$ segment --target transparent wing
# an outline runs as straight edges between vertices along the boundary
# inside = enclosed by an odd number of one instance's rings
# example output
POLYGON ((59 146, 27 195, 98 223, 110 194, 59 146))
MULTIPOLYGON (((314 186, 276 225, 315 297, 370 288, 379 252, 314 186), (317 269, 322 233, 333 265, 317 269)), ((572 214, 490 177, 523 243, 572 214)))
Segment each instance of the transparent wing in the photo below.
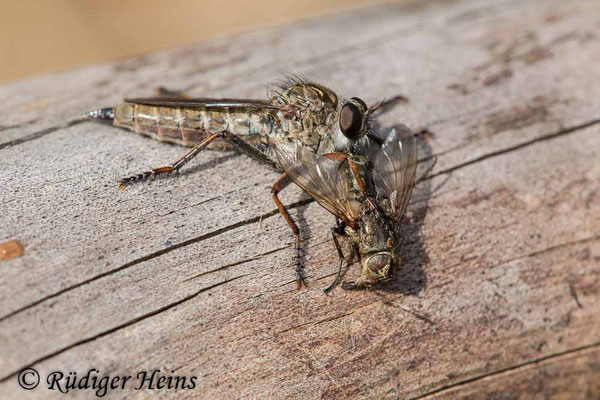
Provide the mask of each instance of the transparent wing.
POLYGON ((373 180, 379 201, 388 215, 398 219, 402 217, 408 205, 414 183, 417 160, 417 146, 412 131, 404 125, 398 125, 391 129, 375 158, 373 173, 373 180))
POLYGON ((275 148, 275 153, 281 167, 295 183, 317 201, 323 207, 346 222, 352 224, 360 213, 362 206, 357 197, 352 180, 353 178, 346 159, 329 155, 317 156, 310 148, 298 143, 294 144, 278 144, 275 148))
POLYGON ((254 109, 279 109, 280 107, 272 105, 268 101, 245 99, 221 99, 199 98, 184 98, 162 97, 152 97, 150 98, 126 98, 124 101, 128 103, 139 104, 154 106, 177 107, 187 107, 201 109, 239 109, 243 110, 254 109))

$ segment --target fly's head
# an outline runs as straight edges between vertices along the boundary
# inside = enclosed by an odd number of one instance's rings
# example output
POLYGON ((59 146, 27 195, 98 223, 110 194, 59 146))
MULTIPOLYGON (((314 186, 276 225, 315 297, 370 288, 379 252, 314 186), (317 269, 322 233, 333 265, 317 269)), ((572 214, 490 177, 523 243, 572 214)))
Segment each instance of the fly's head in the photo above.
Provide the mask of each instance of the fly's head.
POLYGON ((373 114, 378 105, 369 108, 364 101, 357 97, 353 97, 345 102, 339 112, 338 116, 339 130, 343 135, 336 135, 336 148, 354 148, 353 152, 367 154, 369 149, 370 143, 374 142, 380 145, 383 141, 375 134, 379 130, 377 122, 373 114))
POLYGON ((375 286, 381 283, 387 279, 391 271, 392 265, 394 259, 392 251, 383 251, 381 252, 373 253, 366 256, 362 256, 361 261, 362 273, 360 278, 355 281, 347 281, 342 284, 342 288, 346 290, 350 290, 367 289, 375 286))
POLYGON ((369 132, 371 124, 371 115, 375 108, 368 108, 365 102, 361 99, 357 97, 351 97, 342 107, 339 114, 339 125, 341 133, 348 139, 354 142, 360 139, 369 132))

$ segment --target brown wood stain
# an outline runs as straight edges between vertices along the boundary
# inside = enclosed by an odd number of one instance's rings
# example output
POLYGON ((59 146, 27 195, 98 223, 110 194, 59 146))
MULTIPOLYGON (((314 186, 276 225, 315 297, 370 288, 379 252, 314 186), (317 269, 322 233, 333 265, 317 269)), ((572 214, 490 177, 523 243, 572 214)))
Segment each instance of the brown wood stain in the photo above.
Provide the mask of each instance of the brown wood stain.
POLYGON ((17 240, 11 240, 1 243, 0 244, 0 261, 3 261, 18 257, 23 254, 24 248, 21 242, 17 240))

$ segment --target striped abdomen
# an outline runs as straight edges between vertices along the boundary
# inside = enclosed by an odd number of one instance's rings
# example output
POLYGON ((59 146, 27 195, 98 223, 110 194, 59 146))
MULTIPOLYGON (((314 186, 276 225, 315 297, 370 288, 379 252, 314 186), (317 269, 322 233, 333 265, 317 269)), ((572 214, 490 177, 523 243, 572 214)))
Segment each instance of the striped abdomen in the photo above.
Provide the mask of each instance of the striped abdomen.
MULTIPOLYGON (((233 110, 225 107, 208 109, 185 107, 174 107, 127 103, 118 105, 115 109, 114 125, 132 130, 140 134, 147 135, 157 140, 169 142, 191 147, 201 142, 212 134, 221 132, 226 130, 239 136, 249 144, 268 143, 268 138, 275 128, 273 110, 265 109, 248 111, 237 109, 233 110)), ((214 149, 230 149, 229 145, 222 141, 214 141, 208 147, 214 149)))

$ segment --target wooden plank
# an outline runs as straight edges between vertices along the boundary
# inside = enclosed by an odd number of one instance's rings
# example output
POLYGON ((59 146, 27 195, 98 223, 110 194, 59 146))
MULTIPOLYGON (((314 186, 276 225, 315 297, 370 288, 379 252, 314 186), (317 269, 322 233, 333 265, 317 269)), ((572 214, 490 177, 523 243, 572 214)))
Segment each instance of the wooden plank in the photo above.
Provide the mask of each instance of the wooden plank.
MULTIPOLYGON (((456 167, 496 152, 505 151, 531 141, 561 132, 567 129, 595 122, 600 105, 594 103, 598 97, 588 95, 599 80, 593 74, 596 70, 591 70, 591 74, 582 75, 571 72, 577 70, 572 65, 560 62, 556 62, 556 73, 543 65, 543 61, 522 68, 524 72, 515 69, 512 78, 503 85, 489 85, 483 90, 476 90, 466 96, 457 96, 454 89, 448 89, 456 79, 453 75, 449 77, 443 74, 444 68, 442 49, 447 47, 447 37, 438 33, 426 35, 433 46, 436 42, 440 51, 423 52, 422 58, 419 62, 424 65, 424 77, 414 80, 407 80, 414 87, 409 91, 403 93, 409 93, 410 104, 388 115, 388 120, 394 118, 408 123, 416 129, 420 126, 426 126, 436 134, 433 146, 436 153, 443 155, 439 160, 437 171, 449 171, 456 167), (553 107, 541 109, 534 106, 545 94, 539 90, 549 92, 546 87, 556 87, 556 96, 548 101, 564 104, 555 110, 553 107), (523 118, 524 113, 533 106, 532 114, 543 114, 541 121, 539 116, 532 119, 523 118), (417 109, 421 115, 431 116, 429 121, 422 123, 416 115, 417 109), (422 83, 433 80, 436 76, 435 84, 423 91, 422 83), (568 81, 569 86, 561 88, 553 83, 560 78, 560 82, 568 81), (435 59, 430 58, 430 53, 438 54, 435 59), (526 90, 525 94, 520 91, 525 84, 526 90), (515 93, 510 98, 505 93, 515 93), (483 135, 487 140, 477 139, 483 135), (428 68, 439 68, 431 72, 428 68), (432 101, 437 101, 437 105, 432 105, 432 101), (564 109, 565 104, 569 104, 569 108, 564 109), (480 114, 475 113, 478 108, 480 114), (496 127, 490 130, 489 126, 496 127), (446 122, 443 118, 449 118, 446 122)), ((159 165, 168 160, 175 160, 182 150, 157 150, 168 148, 162 145, 151 143, 143 138, 115 138, 123 134, 107 128, 87 125, 76 126, 69 137, 73 138, 79 135, 94 142, 107 141, 105 152, 111 153, 103 158, 98 157, 92 160, 86 157, 82 162, 86 167, 90 163, 101 165, 111 170, 105 170, 105 175, 96 181, 90 181, 90 186, 96 182, 109 183, 125 175, 147 169, 151 165, 159 165), (116 159, 114 150, 126 145, 120 140, 126 140, 128 144, 121 155, 127 159, 140 152, 141 156, 134 159, 130 165, 121 159, 116 159), (109 136, 97 137, 95 132, 104 132, 109 136), (110 163, 116 168, 105 166, 110 163), (153 159, 151 152, 157 154, 153 159)), ((494 32, 505 24, 513 9, 509 8, 505 9, 509 16, 500 15, 493 19, 486 13, 501 12, 492 5, 467 4, 466 10, 447 9, 435 7, 422 18, 434 16, 443 21, 465 21, 464 12, 468 15, 481 15, 484 21, 476 25, 484 31, 478 35, 472 27, 474 21, 467 19, 469 29, 464 28, 460 30, 465 37, 457 37, 468 43, 463 46, 457 46, 456 51, 465 54, 464 60, 476 59, 473 65, 466 65, 464 75, 491 56, 482 53, 478 48, 481 44, 475 46, 468 44, 472 37, 484 36, 489 28, 494 32)), ((575 36, 580 37, 590 32, 591 27, 584 23, 594 21, 592 13, 583 13, 594 4, 584 2, 565 5, 563 10, 548 6, 548 10, 529 9, 525 4, 520 6, 525 8, 518 14, 524 18, 531 18, 528 24, 519 24, 526 26, 535 26, 533 21, 544 22, 543 28, 551 30, 551 33, 539 32, 538 36, 563 37, 565 31, 577 30, 575 36), (564 18, 555 17, 557 12, 564 18), (577 14, 573 9, 581 11, 577 14)), ((554 60, 574 59, 583 66, 592 65, 600 59, 597 49, 584 41, 583 47, 567 46, 564 53, 547 61, 554 60)), ((395 86, 391 92, 389 82, 366 81, 362 83, 356 79, 362 87, 355 89, 357 93, 369 92, 377 94, 378 98, 385 94, 389 97, 399 93, 400 88, 395 86)), ((401 41, 392 41, 392 45, 381 55, 385 59, 393 59, 393 54, 402 54, 423 40, 423 35, 412 35, 401 41)), ((135 258, 142 257, 150 251, 158 251, 163 248, 162 243, 148 238, 150 249, 146 248, 132 254, 117 254, 113 262, 109 253, 107 262, 119 265, 125 264, 135 258)), ((7 290, 15 290, 7 293, 6 298, 12 300, 3 302, 2 306, 8 308, 2 315, 12 312, 30 304, 27 296, 13 296, 14 292, 22 293, 23 287, 11 285, 7 290)), ((182 236, 174 237, 172 242, 182 241, 189 236, 192 229, 199 235, 210 232, 202 229, 211 227, 220 228, 231 224, 231 214, 217 220, 218 226, 214 226, 214 222, 200 221, 182 236)), ((44 276, 39 280, 42 284, 41 293, 46 296, 56 293, 76 282, 63 281, 57 285, 48 285, 46 280, 52 276, 44 276)), ((415 71, 402 70, 408 65, 402 61, 397 64, 387 63, 396 66, 375 76, 410 77, 415 71)), ((189 198, 198 196, 197 189, 190 187, 185 193, 179 185, 174 188, 173 196, 189 198)), ((379 20, 372 15, 385 15, 387 19, 391 15, 389 7, 375 9, 367 13, 374 24, 379 20)), ((248 82, 243 83, 232 81, 231 85, 239 83, 241 96, 260 95, 247 89, 248 82)), ((376 70, 381 63, 371 56, 368 65, 356 69, 376 70)), ((326 75, 332 80, 340 79, 340 85, 344 88, 345 75, 333 74, 332 67, 327 68, 331 71, 326 75)), ((70 153, 64 152, 66 138, 58 148, 53 149, 52 153, 70 158, 70 153)), ((77 247, 81 248, 81 252, 92 258, 97 256, 79 243, 77 247)), ((262 188, 258 188, 256 193, 246 192, 250 199, 265 194, 262 188)), ((162 231, 156 230, 160 237, 173 234, 173 229, 169 228, 162 231)), ((263 182, 265 186, 270 185, 274 178, 269 173, 263 182)), ((403 22, 405 18, 414 22, 415 18, 403 15, 393 14, 403 22)), ((331 62, 331 57, 322 57, 323 69, 331 62)), ((262 204, 261 213, 272 210, 269 203, 262 204)), ((125 84, 130 85, 131 74, 121 76, 125 84)), ((260 83, 250 80, 254 87, 262 86, 267 80, 259 79, 260 83)), ((100 99, 93 99, 97 104, 85 105, 83 110, 98 106, 100 99)), ((73 143, 74 148, 69 152, 82 152, 77 143, 73 143)), ((181 200, 169 198, 164 200, 173 205, 181 200)), ((16 157, 28 150, 14 149, 16 157)), ((356 17, 362 25, 365 16, 360 14, 356 17)), ((216 182, 223 182, 211 172, 211 177, 216 182)), ((33 232, 38 233, 39 226, 31 226, 33 232)), ((27 157, 33 157, 39 160, 39 156, 25 153, 27 157)), ((128 204, 126 209, 135 208, 139 205, 128 204)), ((319 26, 326 30, 327 24, 323 21, 319 26)), ((87 147, 89 141, 83 140, 80 144, 87 147)), ((116 236, 115 243, 121 243, 122 238, 116 236)), ((131 200, 135 202, 140 197, 136 194, 131 200)), ((67 189, 63 186, 56 191, 63 192, 67 189)), ((81 263, 85 264, 91 259, 81 259, 81 263)), ((87 279, 95 275, 85 272, 87 279)), ((338 29, 339 22, 330 24, 338 29)), ((202 180, 203 176, 195 175, 195 179, 202 180)), ((517 66, 523 65, 522 61, 516 60, 517 66)), ((144 68, 138 74, 145 77, 144 68)), ((72 112, 73 104, 66 102, 72 112)), ((139 242, 138 237, 132 237, 132 241, 139 242)), ((113 235, 119 234, 113 230, 108 234, 113 235)), ((125 229, 133 229, 131 225, 126 225, 125 229)), ((126 197, 121 195, 120 200, 124 202, 126 197)), ((343 18, 339 17, 344 23, 349 17, 343 18)), ((66 165, 66 160, 56 162, 66 165)), ((233 216, 235 223, 241 220, 233 216)), ((266 174, 259 168, 257 173, 266 174)), ((456 61, 461 64, 463 56, 456 61)), ((117 101, 117 97, 113 94, 113 101, 117 101)), ((373 102, 377 97, 371 94, 373 102)), ((181 51, 173 53, 181 56, 181 51)), ((552 51, 557 51, 564 48, 560 47, 552 51)), ((144 87, 145 83, 141 81, 140 86, 144 87)), ((345 82, 346 87, 353 83, 345 82)), ((224 94, 234 95, 233 91, 224 94)), ((83 73, 76 77, 82 79, 83 73)), ((381 37, 376 43, 382 43, 381 37)), ((73 165, 75 169, 83 168, 73 165)), ((84 102, 77 98, 78 103, 84 102)), ((124 67, 114 67, 119 70, 124 67)), ((46 132, 46 127, 40 132, 46 132)), ((395 24, 403 27, 402 23, 395 24)), ((133 195, 129 192, 125 196, 133 195)), ((110 202, 107 207, 113 206, 110 202)), ((205 211, 199 208, 198 212, 205 211)), ((106 246, 106 249, 115 247, 106 246)), ((167 78, 167 84, 171 83, 167 78)), ((212 91, 208 89, 204 93, 212 91)), ((79 179, 78 173, 75 179, 79 179)), ((91 204, 88 200, 85 204, 91 204)), ((50 114, 54 111, 49 109, 50 114)), ((512 48, 508 43, 507 47, 512 48)))
MULTIPOLYGON (((111 375, 156 368, 199 376, 198 388, 178 396, 316 398, 455 396, 503 389, 502 371, 519 371, 524 393, 553 378, 528 378, 530 371, 519 367, 540 360, 562 363, 585 350, 594 355, 600 341, 598 279, 600 268, 599 150, 597 89, 599 69, 589 67, 600 58, 595 35, 600 5, 591 1, 537 3, 473 1, 457 5, 432 3, 411 7, 387 5, 230 39, 158 53, 137 59, 13 84, 0 89, 0 126, 25 125, 1 131, 0 197, 5 207, 0 239, 22 239, 26 255, 2 264, 0 271, 0 389, 9 398, 24 398, 52 392, 25 392, 16 385, 14 374, 31 363, 40 371, 98 369, 111 375), (58 128, 80 111, 113 102, 133 89, 148 90, 161 83, 178 89, 187 85, 193 95, 260 96, 263 84, 282 69, 294 69, 348 92, 364 93, 369 103, 382 96, 404 95, 409 100, 384 116, 384 123, 400 118, 416 129, 424 126, 434 134, 424 148, 440 156, 433 176, 416 191, 406 232, 405 266, 392 286, 383 291, 322 293, 334 273, 337 257, 328 233, 332 217, 293 188, 283 196, 298 216, 307 239, 309 289, 296 293, 293 283, 291 235, 270 201, 268 189, 277 176, 242 157, 210 152, 178 178, 116 192, 114 178, 177 158, 182 149, 91 123, 58 128), (209 48, 215 53, 215 68, 195 72, 209 48), (339 35, 353 26, 362 33, 352 45, 339 35), (15 114, 13 94, 18 90, 24 99, 15 114), (196 72, 204 79, 198 86, 188 83, 196 72), (308 52, 296 52, 308 43, 315 43, 308 52)), ((584 386, 598 374, 575 360, 584 386)), ((132 388, 112 395, 127 398, 145 396, 132 388)))
POLYGON ((202 375, 201 391, 211 398, 258 395, 296 397, 308 389, 313 397, 371 396, 397 388, 408 395, 512 365, 516 361, 546 356, 598 340, 598 254, 600 242, 587 236, 594 232, 599 213, 597 202, 585 211, 589 221, 571 212, 587 199, 586 182, 564 171, 593 170, 593 152, 597 152, 598 127, 529 147, 459 170, 445 192, 430 199, 422 232, 429 263, 419 267, 418 233, 409 238, 417 242, 407 247, 407 258, 412 261, 398 277, 397 289, 381 293, 336 292, 333 296, 323 296, 319 289, 325 287, 335 266, 334 250, 326 235, 326 213, 312 204, 306 211, 305 220, 317 222, 309 249, 311 276, 327 278, 313 283, 311 290, 296 292, 284 278, 290 269, 289 250, 278 250, 277 239, 287 232, 283 222, 269 221, 269 231, 240 229, 225 237, 218 236, 177 251, 147 261, 74 290, 33 310, 15 316, 7 327, 12 347, 47 355, 34 339, 51 330, 56 345, 63 341, 61 353, 35 365, 41 372, 68 367, 83 370, 88 366, 117 373, 157 366, 202 375), (274 253, 261 256, 255 254, 242 260, 230 256, 234 248, 226 240, 274 253), (493 186, 482 192, 477 181, 483 170, 504 172, 493 186), (540 228, 557 209, 564 211, 552 224, 553 234, 540 228), (221 247, 226 255, 212 255, 224 265, 213 265, 205 252, 221 247), (553 175, 539 175, 549 162, 558 167, 553 175), (497 210, 481 225, 482 215, 494 206, 497 210), (582 194, 576 197, 565 194, 565 185, 582 194), (284 388, 266 383, 276 379, 287 382, 284 388), (531 160, 526 171, 518 161, 525 157, 531 160), (417 282, 423 277, 420 268, 426 268, 426 283, 417 282), (582 239, 571 237, 575 225, 582 239), (451 223, 457 220, 463 221, 459 230, 451 223), (205 289, 223 283, 222 290, 205 289), (80 316, 66 320, 61 315, 80 316), (504 186, 511 181, 511 192, 504 186), (312 377, 308 388, 305 378, 312 377))

